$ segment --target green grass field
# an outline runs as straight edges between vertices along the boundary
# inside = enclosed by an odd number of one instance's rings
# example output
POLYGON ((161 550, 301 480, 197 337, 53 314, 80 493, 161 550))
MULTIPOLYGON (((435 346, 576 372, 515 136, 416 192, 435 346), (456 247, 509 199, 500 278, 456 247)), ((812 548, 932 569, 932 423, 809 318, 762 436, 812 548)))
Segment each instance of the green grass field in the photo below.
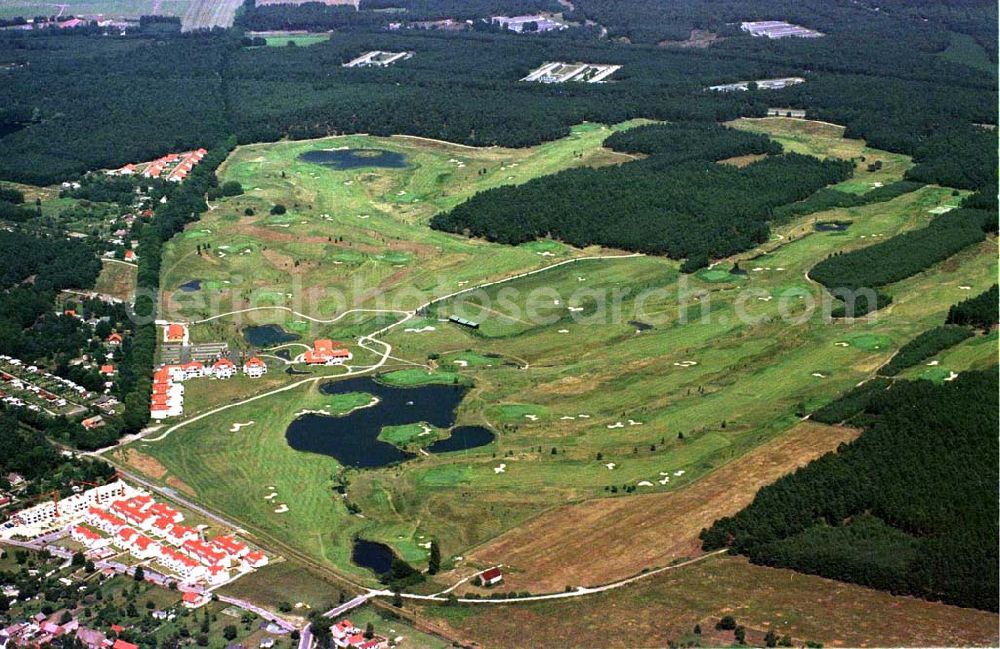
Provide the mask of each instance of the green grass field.
POLYGON ((307 35, 271 36, 265 38, 268 47, 284 47, 289 45, 289 43, 294 43, 294 46, 309 46, 329 40, 329 34, 311 34, 307 35))
MULTIPOLYGON (((362 580, 373 576, 350 563, 350 539, 357 535, 388 543, 406 560, 424 566, 427 541, 438 538, 446 561, 559 503, 607 495, 611 486, 645 492, 675 490, 794 426, 800 416, 867 378, 903 344, 942 320, 951 304, 988 288, 998 272, 994 238, 914 277, 885 288, 895 298, 891 307, 855 323, 829 322, 823 316, 824 290, 805 276, 814 263, 833 253, 861 247, 929 223, 932 209, 954 200, 948 188, 926 187, 884 203, 811 215, 778 228, 772 241, 693 276, 680 275, 677 261, 654 257, 590 260, 573 263, 442 302, 384 336, 395 358, 438 368, 431 371, 394 362, 381 380, 402 386, 459 380, 473 385, 457 412, 457 424, 487 425, 499 433, 496 443, 473 451, 417 457, 394 467, 346 471, 349 501, 361 510, 354 516, 332 486, 340 468, 332 458, 293 451, 283 433, 298 411, 332 406, 314 383, 228 410, 179 429, 162 441, 136 443, 205 501, 247 525, 362 580), (814 232, 815 220, 852 220, 846 233, 814 232), (475 331, 439 320, 455 312, 482 322, 475 331), (230 425, 253 420, 255 424, 231 434, 230 425), (274 512, 279 501, 290 506, 287 513, 274 512), (746 275, 728 273, 736 261, 746 275)), ((193 278, 218 282, 211 295, 227 306, 245 305, 254 289, 265 289, 276 301, 335 311, 325 287, 343 287, 363 305, 377 302, 363 287, 379 286, 396 305, 416 305, 430 290, 444 293, 581 254, 554 241, 506 248, 428 230, 426 219, 483 187, 518 181, 574 164, 606 162, 614 158, 597 146, 609 131, 587 124, 566 140, 522 151, 472 150, 406 138, 347 137, 240 147, 226 164, 221 177, 241 181, 247 195, 221 202, 188 231, 207 235, 175 237, 166 250, 162 284, 167 290, 193 278), (383 148, 406 154, 410 166, 404 169, 334 171, 296 161, 303 150, 346 145, 383 148), (294 216, 271 228, 266 211, 278 201, 294 216), (211 241, 211 253, 197 255, 195 244, 211 241)), ((891 157, 831 133, 830 127, 792 120, 755 120, 753 128, 766 128, 814 155, 891 157)), ((357 323, 306 327, 311 333, 360 335, 380 327, 370 313, 357 323)), ((900 157, 873 176, 888 182, 910 163, 900 157)), ((413 443, 416 427, 383 432, 396 443, 413 443)), ((218 320, 209 325, 212 336, 235 335, 235 325, 218 320)), ((292 316, 269 312, 261 318, 288 324, 292 316)), ((187 305, 182 313, 205 314, 207 305, 187 305)), ((964 367, 981 362, 978 349, 964 367)))

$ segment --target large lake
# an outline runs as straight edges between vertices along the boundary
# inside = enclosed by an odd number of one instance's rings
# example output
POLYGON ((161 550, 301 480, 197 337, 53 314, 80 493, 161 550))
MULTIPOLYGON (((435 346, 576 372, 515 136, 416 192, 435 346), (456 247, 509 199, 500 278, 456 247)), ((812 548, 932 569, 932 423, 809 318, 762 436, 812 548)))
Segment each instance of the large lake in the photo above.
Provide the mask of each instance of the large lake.
MULTIPOLYGON (((345 416, 328 416, 317 414, 306 414, 294 420, 286 431, 286 439, 290 446, 297 450, 328 455, 335 458, 341 465, 361 468, 377 468, 416 457, 414 453, 408 452, 377 438, 383 427, 424 422, 438 428, 448 429, 454 426, 456 409, 467 392, 467 387, 450 385, 431 385, 409 388, 394 387, 382 384, 367 376, 322 384, 320 390, 325 394, 368 393, 380 399, 377 405, 356 410, 345 416)), ((474 426, 462 426, 453 428, 451 437, 434 443, 427 450, 431 452, 440 453, 474 448, 493 442, 494 434, 486 428, 474 426)))
POLYGON ((403 168, 407 166, 406 156, 400 153, 379 149, 340 149, 338 150, 313 150, 302 153, 298 158, 302 161, 327 166, 337 170, 347 170, 367 167, 386 168, 403 168))

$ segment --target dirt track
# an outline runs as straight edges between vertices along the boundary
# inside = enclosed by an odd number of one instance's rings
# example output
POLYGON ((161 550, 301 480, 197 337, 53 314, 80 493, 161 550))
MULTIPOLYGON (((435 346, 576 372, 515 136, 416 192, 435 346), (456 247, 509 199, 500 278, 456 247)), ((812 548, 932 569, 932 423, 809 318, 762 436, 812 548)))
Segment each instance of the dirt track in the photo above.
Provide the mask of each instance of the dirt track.
POLYGON ((594 500, 553 509, 468 554, 469 561, 486 564, 503 563, 511 568, 505 572, 505 589, 538 593, 558 591, 568 586, 594 586, 624 578, 648 568, 666 565, 677 558, 700 555, 699 532, 721 516, 733 514, 749 503, 759 488, 858 435, 858 430, 804 422, 785 434, 677 492, 594 500))

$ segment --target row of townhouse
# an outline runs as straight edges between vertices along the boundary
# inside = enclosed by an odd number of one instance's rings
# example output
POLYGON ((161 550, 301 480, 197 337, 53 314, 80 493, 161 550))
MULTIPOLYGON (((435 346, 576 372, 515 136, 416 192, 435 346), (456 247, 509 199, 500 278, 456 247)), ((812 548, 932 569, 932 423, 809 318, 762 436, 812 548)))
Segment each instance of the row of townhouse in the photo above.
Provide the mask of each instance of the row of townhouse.
MULTIPOLYGON (((244 543, 231 536, 220 536, 210 540, 203 540, 197 529, 182 524, 183 514, 165 503, 155 501, 149 494, 140 494, 112 502, 106 511, 95 506, 88 511, 86 522, 112 536, 111 543, 141 559, 153 558, 185 580, 204 579, 210 583, 225 582, 229 577, 229 570, 237 566, 244 570, 262 567, 268 563, 267 555, 259 551, 253 551, 244 543), (160 541, 154 541, 141 532, 146 531, 160 541)), ((90 537, 95 534, 84 530, 74 530, 76 538, 89 547, 97 547, 97 541, 90 537)))
MULTIPOLYGON (((199 361, 191 361, 185 364, 164 366, 154 372, 150 410, 152 418, 161 419, 183 415, 184 388, 180 383, 193 378, 212 377, 225 380, 234 377, 238 370, 237 365, 227 358, 222 358, 207 366, 199 361)), ((244 362, 242 370, 249 378, 258 378, 267 373, 267 363, 256 357, 251 357, 244 362)))
POLYGON ((77 521, 85 515, 89 508, 95 505, 105 504, 116 498, 131 496, 136 490, 120 480, 111 483, 92 488, 59 500, 48 501, 16 513, 11 519, 14 524, 9 530, 14 533, 30 536, 33 529, 39 531, 44 528, 56 524, 69 524, 77 521))
MULTIPOLYGON (((168 181, 181 182, 202 159, 207 153, 207 149, 199 148, 199 149, 182 153, 171 153, 150 162, 141 173, 145 178, 160 178, 165 172, 168 181)), ((138 172, 138 166, 134 164, 128 164, 120 168, 107 171, 106 175, 121 175, 125 176, 132 175, 138 172)))

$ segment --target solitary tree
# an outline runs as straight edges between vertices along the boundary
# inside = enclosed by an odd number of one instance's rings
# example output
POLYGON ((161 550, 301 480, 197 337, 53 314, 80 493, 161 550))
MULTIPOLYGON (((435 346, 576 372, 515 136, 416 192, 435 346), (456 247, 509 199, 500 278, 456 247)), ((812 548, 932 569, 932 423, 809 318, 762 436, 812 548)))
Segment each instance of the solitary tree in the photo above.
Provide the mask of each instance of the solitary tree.
POLYGON ((134 573, 134 577, 135 581, 140 582, 144 580, 144 572, 142 566, 136 566, 134 573))

